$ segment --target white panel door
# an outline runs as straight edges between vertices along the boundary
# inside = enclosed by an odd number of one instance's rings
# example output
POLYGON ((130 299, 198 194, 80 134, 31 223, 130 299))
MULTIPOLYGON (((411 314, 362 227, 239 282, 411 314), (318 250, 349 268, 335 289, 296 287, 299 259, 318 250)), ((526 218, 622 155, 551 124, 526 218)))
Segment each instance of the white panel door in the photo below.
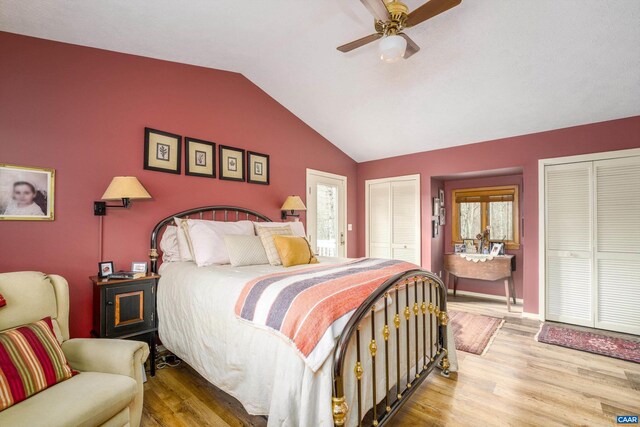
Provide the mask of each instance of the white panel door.
POLYGON ((398 259, 414 263, 420 266, 420 191, 419 174, 410 176, 366 181, 365 185, 366 197, 366 241, 367 257, 398 259))
POLYGON ((388 181, 369 185, 368 188, 368 212, 369 216, 368 221, 368 252, 367 256, 375 258, 392 258, 391 245, 391 185, 388 181))
POLYGON ((605 329, 635 334, 640 334, 640 157, 625 158, 599 161, 594 162, 596 243, 595 248, 595 279, 596 287, 594 303, 596 308, 595 327, 605 329))
POLYGON ((545 167, 546 275, 546 319, 586 326, 594 326, 593 305, 593 233, 592 164, 587 162, 549 166, 545 167))
POLYGON ((414 263, 420 265, 419 252, 419 183, 418 179, 391 181, 391 202, 392 208, 391 233, 392 237, 391 248, 391 258, 414 263))
POLYGON ((347 253, 346 244, 346 177, 329 173, 307 169, 307 235, 311 246, 319 256, 346 257, 347 253))

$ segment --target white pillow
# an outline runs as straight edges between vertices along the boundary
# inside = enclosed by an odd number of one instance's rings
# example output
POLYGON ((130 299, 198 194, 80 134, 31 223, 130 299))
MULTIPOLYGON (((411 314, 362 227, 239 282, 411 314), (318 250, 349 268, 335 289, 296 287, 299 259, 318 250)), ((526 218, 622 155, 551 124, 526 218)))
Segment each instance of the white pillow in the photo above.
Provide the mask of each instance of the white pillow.
POLYGON ((162 236, 160 244, 160 249, 162 253, 162 258, 163 262, 175 262, 181 260, 177 238, 178 228, 175 226, 167 226, 162 236))
POLYGON ((188 226, 188 233, 195 262, 199 266, 205 266, 215 264, 230 264, 229 254, 224 243, 224 236, 229 235, 245 235, 254 236, 254 231, 252 221, 227 222, 204 220, 192 220, 187 220, 188 226))
POLYGON ((253 222, 256 229, 256 235, 258 232, 258 228, 263 227, 275 227, 290 226, 294 236, 306 237, 306 234, 303 223, 299 221, 292 222, 253 222))
POLYGON ((274 235, 292 236, 293 234, 290 226, 282 225, 279 227, 258 227, 257 231, 262 243, 270 264, 273 266, 283 265, 275 245, 274 240, 274 235))
POLYGON ((176 238, 178 246, 179 256, 180 257, 179 261, 193 261, 193 253, 188 233, 185 229, 188 225, 187 221, 179 218, 174 218, 174 221, 177 227, 177 233, 176 238))
POLYGON ((256 265, 269 264, 269 260, 266 253, 261 240, 259 236, 235 235, 226 235, 224 238, 226 248, 229 254, 230 262, 232 266, 239 266, 256 265))

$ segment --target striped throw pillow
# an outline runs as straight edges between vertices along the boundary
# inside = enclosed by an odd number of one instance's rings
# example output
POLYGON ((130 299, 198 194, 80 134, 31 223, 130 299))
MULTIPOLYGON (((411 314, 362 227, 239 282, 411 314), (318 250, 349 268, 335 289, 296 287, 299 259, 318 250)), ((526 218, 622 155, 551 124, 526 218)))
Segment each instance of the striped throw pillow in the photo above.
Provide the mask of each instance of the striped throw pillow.
POLYGON ((48 317, 37 322, 0 332, 0 411, 5 409, 47 388, 72 377, 76 372, 72 371, 53 332, 52 318, 48 317))

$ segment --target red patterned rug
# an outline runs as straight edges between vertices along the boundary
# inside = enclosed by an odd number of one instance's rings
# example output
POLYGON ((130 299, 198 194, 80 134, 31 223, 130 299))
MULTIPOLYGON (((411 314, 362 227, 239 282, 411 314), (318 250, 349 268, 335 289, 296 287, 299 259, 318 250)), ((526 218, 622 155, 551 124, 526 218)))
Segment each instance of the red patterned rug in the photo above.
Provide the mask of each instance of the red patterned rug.
POLYGON ((542 326, 540 331, 537 336, 537 341, 573 349, 611 357, 634 362, 640 363, 640 342, 583 331, 558 326, 545 323, 542 326))
POLYGON ((455 341, 456 349, 473 354, 481 355, 485 353, 499 328, 503 324, 503 319, 464 312, 450 310, 449 313, 455 341))

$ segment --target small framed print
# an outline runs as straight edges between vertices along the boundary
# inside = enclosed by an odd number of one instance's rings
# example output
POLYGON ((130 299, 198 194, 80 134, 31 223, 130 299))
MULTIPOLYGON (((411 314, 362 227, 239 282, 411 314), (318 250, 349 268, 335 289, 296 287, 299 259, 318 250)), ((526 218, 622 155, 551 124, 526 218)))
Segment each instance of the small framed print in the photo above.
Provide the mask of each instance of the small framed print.
POLYGON ((131 270, 132 272, 141 273, 147 273, 147 262, 132 262, 131 266, 131 270))
POLYGON ((99 277, 103 278, 109 276, 109 275, 114 273, 114 265, 113 261, 109 261, 105 262, 100 262, 99 265, 99 277))
POLYGON ((0 220, 27 220, 32 221, 37 220, 54 221, 54 189, 55 169, 20 166, 0 163, 0 220))
POLYGON ((432 222, 432 236, 433 238, 438 237, 439 233, 439 226, 438 221, 437 219, 433 219, 432 222))
POLYGON ((465 247, 465 252, 468 253, 476 253, 477 251, 477 249, 475 243, 473 239, 465 239, 464 238, 463 243, 465 247))
POLYGON ((438 197, 434 197, 436 198, 433 198, 433 207, 432 216, 437 217, 440 215, 440 200, 438 197))
POLYGON ((442 205, 440 206, 439 219, 439 225, 444 226, 446 223, 446 211, 444 205, 442 205))
POLYGON ((444 207, 445 205, 445 194, 444 189, 439 189, 439 199, 441 207, 444 207))
POLYGON ((503 255, 504 255, 504 243, 492 243, 492 245, 490 255, 494 256, 503 255))
POLYGON ((463 244, 454 244, 454 252, 457 253, 465 253, 465 245, 463 244))
POLYGON ((245 181, 245 170, 244 166, 245 156, 245 150, 227 146, 219 145, 219 169, 220 179, 224 180, 241 181, 245 181))
POLYGON ((162 131, 149 128, 145 128, 145 142, 144 169, 168 173, 181 174, 181 146, 182 136, 162 131))
POLYGON ((215 169, 215 143, 193 138, 185 137, 185 175, 213 178, 216 178, 215 169))
POLYGON ((247 162, 248 178, 246 182, 258 184, 269 185, 269 155, 248 151, 247 154, 247 162))

